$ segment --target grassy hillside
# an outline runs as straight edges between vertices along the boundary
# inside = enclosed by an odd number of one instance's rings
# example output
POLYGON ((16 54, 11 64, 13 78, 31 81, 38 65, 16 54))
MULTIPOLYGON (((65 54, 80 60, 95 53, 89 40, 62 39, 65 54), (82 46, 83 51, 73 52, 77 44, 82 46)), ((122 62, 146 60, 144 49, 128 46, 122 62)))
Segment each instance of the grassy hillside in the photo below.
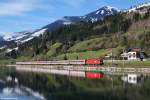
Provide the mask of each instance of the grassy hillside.
POLYGON ((56 43, 51 46, 49 46, 48 51, 46 55, 49 57, 51 57, 55 55, 56 55, 57 52, 60 47, 61 45, 62 47, 62 43, 56 43))
POLYGON ((75 52, 82 51, 86 51, 95 50, 102 49, 99 47, 102 47, 104 39, 105 38, 93 38, 95 39, 91 39, 79 42, 80 43, 77 43, 70 48, 69 49, 68 51, 75 52))
POLYGON ((76 52, 61 54, 56 57, 56 58, 60 59, 64 59, 66 57, 68 59, 80 59, 93 58, 98 58, 106 56, 104 55, 111 52, 110 50, 106 49, 101 49, 103 50, 94 51, 90 51, 80 52, 76 52))
MULTIPOLYGON (((79 59, 94 58, 102 58, 106 56, 107 54, 111 54, 112 50, 115 56, 116 53, 116 55, 121 53, 119 52, 123 52, 121 51, 122 49, 122 47, 117 47, 119 48, 114 48, 104 49, 100 49, 96 51, 88 51, 88 50, 80 52, 73 52, 57 55, 57 57, 55 58, 60 59, 65 59, 63 58, 72 59, 79 59)), ((75 45, 74 47, 76 48, 75 45)))

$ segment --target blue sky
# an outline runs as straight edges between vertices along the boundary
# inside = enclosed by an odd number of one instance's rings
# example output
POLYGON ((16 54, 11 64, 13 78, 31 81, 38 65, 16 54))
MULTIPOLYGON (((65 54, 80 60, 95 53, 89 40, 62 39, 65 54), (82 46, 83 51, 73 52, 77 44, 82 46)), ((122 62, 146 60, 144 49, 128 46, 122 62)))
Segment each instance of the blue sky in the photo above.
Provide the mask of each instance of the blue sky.
POLYGON ((120 9, 123 9, 131 7, 131 6, 146 2, 150 1, 150 0, 0 0, 0 34, 7 34, 13 32, 17 32, 26 30, 30 30, 34 29, 39 28, 48 24, 64 16, 78 16, 83 15, 95 10, 99 9, 100 7, 107 6, 111 6, 116 7, 120 9))

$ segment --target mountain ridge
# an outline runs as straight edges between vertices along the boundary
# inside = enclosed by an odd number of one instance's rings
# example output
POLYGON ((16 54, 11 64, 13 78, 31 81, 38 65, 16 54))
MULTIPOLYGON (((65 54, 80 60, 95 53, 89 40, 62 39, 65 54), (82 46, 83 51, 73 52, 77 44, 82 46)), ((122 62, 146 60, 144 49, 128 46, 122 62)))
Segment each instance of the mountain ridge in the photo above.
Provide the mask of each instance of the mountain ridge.
POLYGON ((120 12, 120 10, 116 9, 118 8, 107 6, 105 6, 97 10, 87 14, 83 16, 64 16, 64 17, 53 22, 39 29, 36 29, 32 31, 27 31, 12 33, 13 34, 9 36, 5 36, 4 35, 3 40, 8 41, 13 41, 17 43, 20 42, 18 43, 23 43, 32 39, 35 37, 37 37, 45 32, 46 30, 53 31, 59 28, 60 27, 65 26, 63 25, 68 25, 77 23, 81 21, 90 21, 94 22, 100 20, 101 20, 105 17, 111 15, 116 14, 120 12), (38 35, 33 35, 36 34, 39 33, 38 35), (97 13, 100 12, 102 13, 97 13))
MULTIPOLYGON (((49 31, 53 31, 59 28, 60 27, 67 25, 79 23, 78 22, 84 21, 87 22, 87 21, 91 21, 92 23, 98 21, 98 20, 102 20, 107 16, 108 16, 120 13, 121 12, 123 12, 123 10, 119 10, 118 8, 107 6, 105 6, 101 8, 90 13, 86 14, 82 16, 64 16, 64 17, 53 22, 45 26, 44 26, 41 28, 30 31, 17 32, 12 34, 12 35, 7 37, 5 36, 0 38, 0 40, 3 42, 0 42, 1 45, 0 46, 3 46, 8 47, 4 45, 6 45, 10 44, 8 43, 12 41, 13 41, 13 42, 18 44, 19 43, 23 43, 27 42, 31 40, 35 37, 37 37, 43 34, 48 30, 49 31)), ((137 10, 135 9, 141 7, 145 6, 149 6, 150 4, 150 3, 145 3, 147 4, 143 4, 139 6, 139 5, 136 7, 134 7, 135 10, 132 11, 134 11, 137 10)), ((133 8, 127 10, 126 11, 126 12, 130 12, 131 9, 133 9, 133 8)))

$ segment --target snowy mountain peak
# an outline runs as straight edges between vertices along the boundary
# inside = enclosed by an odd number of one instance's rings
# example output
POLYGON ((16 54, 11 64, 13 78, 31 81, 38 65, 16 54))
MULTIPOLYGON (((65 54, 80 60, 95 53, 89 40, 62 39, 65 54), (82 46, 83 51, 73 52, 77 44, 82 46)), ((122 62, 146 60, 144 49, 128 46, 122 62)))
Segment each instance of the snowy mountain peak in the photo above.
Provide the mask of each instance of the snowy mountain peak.
POLYGON ((108 13, 108 12, 113 14, 115 12, 119 12, 121 11, 117 8, 109 6, 105 6, 103 7, 98 10, 97 10, 95 14, 98 15, 99 14, 103 15, 104 13, 108 13))
POLYGON ((121 11, 117 8, 108 6, 105 6, 99 9, 84 16, 82 17, 87 20, 91 20, 93 22, 104 19, 106 16, 113 15, 118 13, 121 11))
POLYGON ((145 2, 147 3, 143 3, 132 7, 124 11, 129 12, 133 12, 143 10, 140 8, 149 7, 150 7, 150 2, 145 2))
POLYGON ((100 9, 110 10, 109 11, 115 10, 119 12, 121 11, 118 9, 119 8, 109 6, 105 6, 100 9))

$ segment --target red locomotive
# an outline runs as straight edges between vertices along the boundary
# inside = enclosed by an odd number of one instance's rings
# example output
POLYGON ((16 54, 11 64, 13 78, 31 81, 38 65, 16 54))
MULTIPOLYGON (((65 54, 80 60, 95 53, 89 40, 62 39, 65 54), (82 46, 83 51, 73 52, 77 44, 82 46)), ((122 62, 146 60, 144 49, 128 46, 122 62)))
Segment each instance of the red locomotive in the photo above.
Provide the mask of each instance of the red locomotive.
POLYGON ((90 65, 102 65, 103 64, 103 60, 101 59, 96 58, 98 59, 93 58, 95 59, 87 59, 85 60, 85 64, 90 65))

